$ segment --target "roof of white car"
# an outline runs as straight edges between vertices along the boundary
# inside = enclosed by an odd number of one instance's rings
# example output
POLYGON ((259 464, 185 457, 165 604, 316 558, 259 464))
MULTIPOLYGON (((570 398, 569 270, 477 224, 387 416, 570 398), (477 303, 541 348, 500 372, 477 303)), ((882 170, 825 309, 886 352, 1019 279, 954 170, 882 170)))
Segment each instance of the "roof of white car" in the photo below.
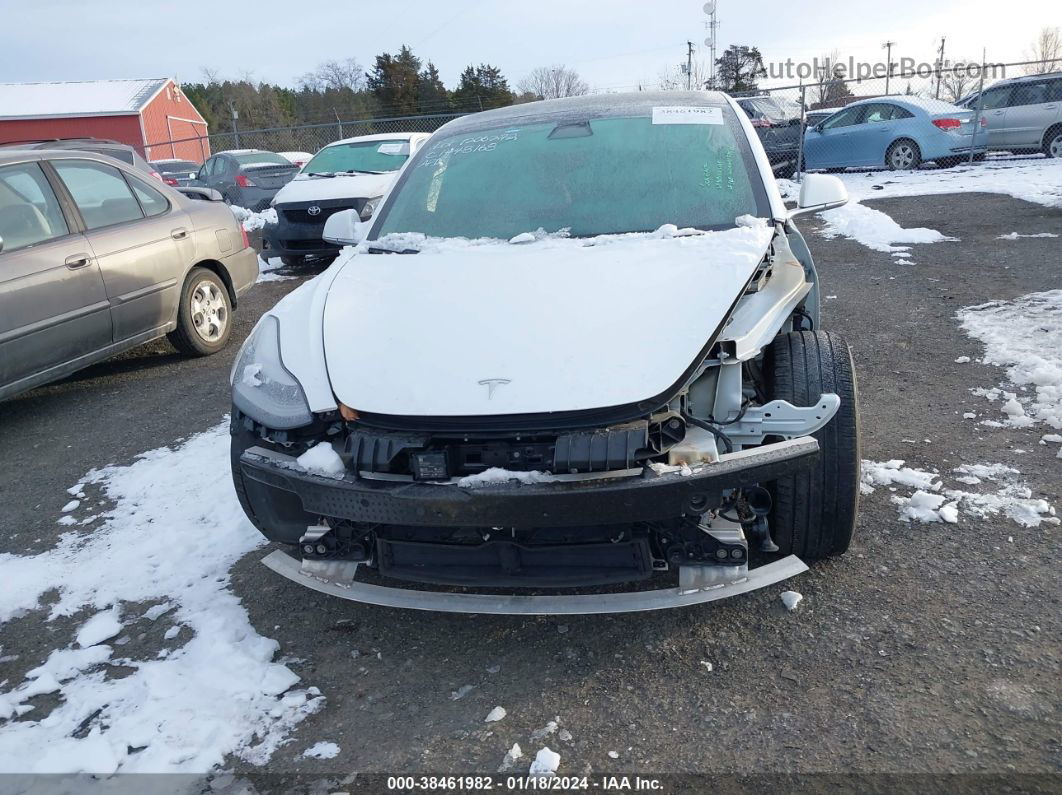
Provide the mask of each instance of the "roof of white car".
POLYGON ((428 137, 430 133, 382 133, 380 134, 375 134, 353 137, 336 141, 329 144, 327 146, 339 145, 359 142, 376 141, 396 141, 394 140, 407 141, 419 137, 428 137))

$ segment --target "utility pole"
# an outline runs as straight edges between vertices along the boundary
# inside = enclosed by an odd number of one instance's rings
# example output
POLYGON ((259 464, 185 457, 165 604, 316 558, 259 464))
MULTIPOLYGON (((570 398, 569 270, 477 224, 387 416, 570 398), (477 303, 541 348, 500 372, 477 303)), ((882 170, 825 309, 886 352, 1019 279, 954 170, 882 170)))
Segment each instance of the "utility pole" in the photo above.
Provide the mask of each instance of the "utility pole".
POLYGON ((339 135, 340 139, 344 138, 343 126, 339 115, 337 110, 333 105, 332 109, 336 119, 339 131, 339 135))
POLYGON ((887 67, 886 78, 885 95, 889 95, 889 89, 892 66, 891 55, 891 49, 897 43, 892 41, 886 41, 883 46, 887 51, 887 67))
POLYGON ((944 66, 944 57, 945 37, 942 35, 938 56, 937 81, 935 94, 935 98, 939 99, 942 75, 942 73, 944 66))
POLYGON ((686 89, 687 91, 691 90, 692 72, 692 61, 693 45, 691 41, 687 41, 688 48, 686 69, 687 79, 687 84, 686 89))
POLYGON ((230 100, 230 108, 231 116, 235 147, 237 149, 241 148, 238 127, 238 120, 239 116, 235 106, 235 102, 230 100))
POLYGON ((709 32, 708 36, 705 40, 705 44, 710 48, 710 75, 706 87, 712 90, 716 90, 716 47, 717 35, 716 31, 719 25, 716 15, 717 11, 717 4, 716 0, 708 0, 703 7, 703 11, 709 18, 705 25, 709 32))

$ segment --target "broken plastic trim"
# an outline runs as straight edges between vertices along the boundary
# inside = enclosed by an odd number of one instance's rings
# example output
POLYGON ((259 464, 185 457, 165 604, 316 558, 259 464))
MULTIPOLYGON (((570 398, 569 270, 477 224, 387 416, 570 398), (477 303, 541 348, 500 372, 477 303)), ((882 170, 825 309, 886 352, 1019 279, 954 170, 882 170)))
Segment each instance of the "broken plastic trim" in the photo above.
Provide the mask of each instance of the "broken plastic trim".
POLYGON ((328 580, 302 573, 300 561, 278 549, 262 560, 265 566, 294 582, 330 596, 379 606, 458 613, 521 615, 601 614, 645 611, 694 605, 726 598, 768 586, 807 571, 807 565, 797 557, 792 555, 751 570, 730 582, 689 590, 675 588, 636 592, 577 595, 535 595, 476 594, 391 588, 352 581, 357 563, 348 563, 341 573, 335 566, 325 574, 328 580), (350 582, 347 587, 336 582, 350 582))

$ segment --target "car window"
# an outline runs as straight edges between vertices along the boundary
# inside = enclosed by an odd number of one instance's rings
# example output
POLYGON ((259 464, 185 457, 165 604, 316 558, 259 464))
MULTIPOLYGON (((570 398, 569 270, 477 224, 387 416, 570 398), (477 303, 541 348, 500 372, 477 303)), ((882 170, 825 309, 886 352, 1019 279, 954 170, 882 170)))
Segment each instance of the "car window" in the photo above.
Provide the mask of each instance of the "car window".
POLYGON ((276 153, 268 152, 255 152, 253 153, 231 155, 240 166, 251 165, 256 165, 273 164, 291 166, 290 162, 276 153))
POLYGON ((863 110, 863 106, 854 106, 840 111, 832 116, 822 123, 822 130, 829 130, 852 125, 856 123, 863 110))
POLYGON ((1057 78, 1047 82, 1045 102, 1053 102, 1062 101, 1062 78, 1057 78))
POLYGON ((144 217, 139 204, 118 169, 99 163, 74 160, 55 160, 52 164, 62 179, 80 211, 88 229, 96 229, 144 217))
POLYGON ((170 206, 169 202, 161 192, 138 179, 127 175, 128 182, 140 203, 145 215, 150 218, 159 215, 167 211, 170 206))
POLYGON ((1012 90, 1008 104, 1011 107, 1038 104, 1046 102, 1046 96, 1047 82, 1043 82, 1027 83, 1015 86, 1012 90))
POLYGON ((1005 107, 1011 91, 1010 87, 1001 87, 985 91, 983 97, 983 109, 987 110, 1005 107))
POLYGON ((430 236, 505 239, 540 228, 577 237, 655 230, 665 224, 706 229, 733 228, 736 217, 747 214, 762 217, 771 213, 753 151, 735 112, 728 107, 697 107, 693 111, 715 111, 710 123, 653 123, 651 116, 624 116, 506 125, 435 136, 406 166, 372 235, 417 231, 430 236))
POLYGON ((23 248, 68 234, 69 230, 57 199, 38 163, 29 163, 0 167, 0 238, 3 242, 3 253, 23 248))
POLYGON ((133 151, 115 148, 100 148, 84 147, 84 151, 90 152, 107 156, 113 157, 130 165, 134 165, 134 160, 133 151))

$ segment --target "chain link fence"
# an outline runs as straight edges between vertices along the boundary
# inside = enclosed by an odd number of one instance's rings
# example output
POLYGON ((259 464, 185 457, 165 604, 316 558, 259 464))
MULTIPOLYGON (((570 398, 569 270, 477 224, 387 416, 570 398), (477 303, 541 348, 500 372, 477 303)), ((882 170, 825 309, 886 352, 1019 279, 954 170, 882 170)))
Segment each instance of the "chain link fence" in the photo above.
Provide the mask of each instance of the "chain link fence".
POLYGON ((1004 153, 1062 155, 1062 59, 1004 64, 978 63, 861 78, 826 76, 812 82, 733 94, 752 120, 777 175, 799 179, 802 172, 876 168, 915 169, 931 162, 944 168, 1004 153))
POLYGON ((148 160, 170 158, 173 151, 198 152, 200 163, 214 153, 236 149, 259 149, 276 152, 304 152, 312 155, 328 144, 345 138, 380 133, 433 132, 447 122, 465 113, 441 113, 398 117, 357 119, 347 121, 250 130, 236 130, 151 144, 148 148, 148 160))

